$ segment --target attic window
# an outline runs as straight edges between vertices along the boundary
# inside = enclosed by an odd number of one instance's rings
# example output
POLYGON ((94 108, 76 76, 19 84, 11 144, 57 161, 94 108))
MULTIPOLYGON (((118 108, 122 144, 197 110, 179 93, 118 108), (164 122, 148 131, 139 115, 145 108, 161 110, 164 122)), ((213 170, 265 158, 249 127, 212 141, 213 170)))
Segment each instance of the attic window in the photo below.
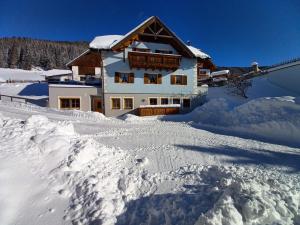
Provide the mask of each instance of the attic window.
POLYGON ((159 49, 155 50, 155 53, 170 54, 173 54, 173 51, 171 50, 166 50, 159 49))
POLYGON ((136 47, 132 48, 133 51, 144 52, 150 52, 150 49, 146 48, 137 48, 136 47))

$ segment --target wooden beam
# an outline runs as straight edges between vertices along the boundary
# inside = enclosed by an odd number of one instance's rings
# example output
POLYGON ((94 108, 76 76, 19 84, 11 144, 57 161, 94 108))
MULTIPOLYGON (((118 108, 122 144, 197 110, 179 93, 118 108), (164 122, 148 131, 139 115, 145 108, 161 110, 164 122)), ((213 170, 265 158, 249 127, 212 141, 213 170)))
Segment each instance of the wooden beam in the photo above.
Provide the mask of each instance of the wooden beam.
POLYGON ((139 33, 139 35, 150 36, 150 37, 165 38, 174 39, 174 37, 173 36, 161 35, 150 34, 144 33, 139 33))

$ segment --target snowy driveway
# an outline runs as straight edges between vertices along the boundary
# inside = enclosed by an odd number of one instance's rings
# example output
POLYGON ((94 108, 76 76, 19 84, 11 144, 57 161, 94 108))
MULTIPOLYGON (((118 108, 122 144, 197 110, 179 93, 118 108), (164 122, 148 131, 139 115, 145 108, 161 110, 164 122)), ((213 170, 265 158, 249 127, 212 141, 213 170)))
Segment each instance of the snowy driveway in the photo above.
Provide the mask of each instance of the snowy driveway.
POLYGON ((0 107, 2 118, 2 146, 0 154, 1 167, 0 180, 2 184, 0 188, 2 215, 6 224, 27 224, 33 218, 39 224, 133 224, 227 224, 253 224, 257 222, 261 224, 269 224, 275 221, 282 224, 297 224, 300 201, 299 171, 300 159, 299 149, 265 142, 218 134, 197 128, 190 123, 159 121, 155 119, 129 117, 124 120, 104 118, 96 114, 77 112, 65 112, 15 103, 7 103, 1 102, 0 107), (31 204, 31 208, 23 207, 31 204), (73 125, 75 132, 70 129, 73 125))

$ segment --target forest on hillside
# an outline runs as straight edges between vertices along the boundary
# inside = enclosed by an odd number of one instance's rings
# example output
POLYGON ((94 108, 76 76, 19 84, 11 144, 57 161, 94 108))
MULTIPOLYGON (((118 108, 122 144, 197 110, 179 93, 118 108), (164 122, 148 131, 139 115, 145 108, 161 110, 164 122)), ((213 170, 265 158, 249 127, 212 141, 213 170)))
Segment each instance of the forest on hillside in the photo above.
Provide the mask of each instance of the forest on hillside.
POLYGON ((78 56, 88 48, 88 42, 73 42, 59 41, 39 40, 28 38, 24 38, 14 37, 12 38, 0 38, 0 68, 18 68, 22 69, 29 70, 33 67, 40 67, 46 70, 55 68, 60 69, 66 69, 66 63, 78 56))

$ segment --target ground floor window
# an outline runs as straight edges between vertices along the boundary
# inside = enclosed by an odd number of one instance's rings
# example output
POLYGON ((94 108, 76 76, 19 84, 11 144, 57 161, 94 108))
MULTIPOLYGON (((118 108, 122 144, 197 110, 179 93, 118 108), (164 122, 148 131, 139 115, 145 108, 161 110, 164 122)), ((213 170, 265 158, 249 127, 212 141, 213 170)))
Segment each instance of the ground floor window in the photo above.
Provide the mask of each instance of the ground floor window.
POLYGON ((158 103, 157 98, 149 98, 149 104, 152 105, 157 105, 158 103))
POLYGON ((191 103, 190 99, 183 99, 183 107, 186 108, 190 108, 191 107, 191 103))
POLYGON ((175 104, 180 104, 180 98, 173 98, 173 99, 172 103, 175 104))
POLYGON ((114 109, 121 109, 121 99, 119 98, 111 98, 111 108, 114 109))
POLYGON ((161 98, 161 105, 168 105, 169 100, 167 99, 169 98, 161 98))
POLYGON ((80 109, 80 98, 60 98, 60 108, 63 109, 80 109))
POLYGON ((133 98, 126 98, 122 99, 124 100, 124 109, 128 109, 126 110, 130 109, 133 109, 133 98))

